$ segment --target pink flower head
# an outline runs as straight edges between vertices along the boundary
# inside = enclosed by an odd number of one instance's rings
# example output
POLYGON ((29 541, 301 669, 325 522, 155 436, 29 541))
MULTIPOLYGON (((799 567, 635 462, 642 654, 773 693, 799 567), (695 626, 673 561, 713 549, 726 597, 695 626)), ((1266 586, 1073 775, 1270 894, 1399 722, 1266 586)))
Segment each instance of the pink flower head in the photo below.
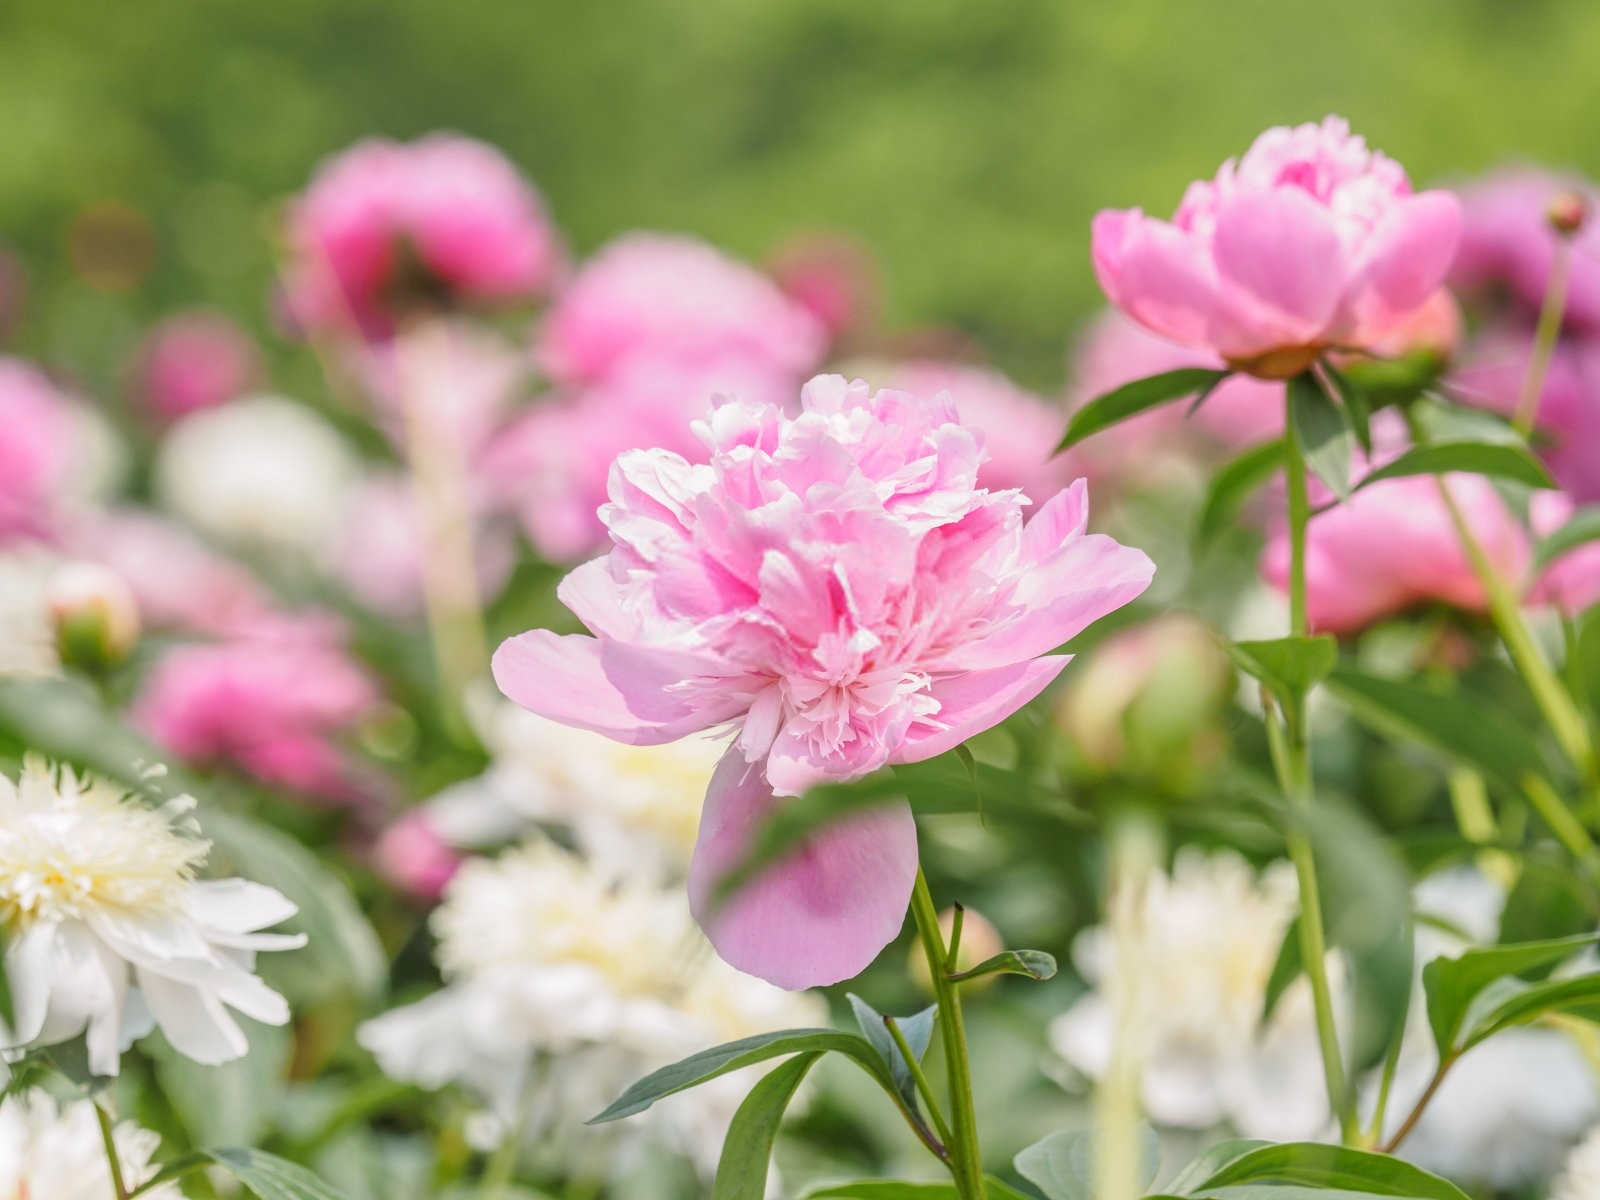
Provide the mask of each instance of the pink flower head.
POLYGON ((479 477, 501 504, 517 513, 535 549, 550 562, 573 563, 597 553, 606 543, 606 528, 598 512, 607 499, 607 482, 613 461, 626 450, 658 447, 704 463, 707 449, 690 428, 716 397, 728 395, 758 406, 783 405, 793 393, 793 379, 760 360, 735 359, 691 365, 637 358, 618 365, 607 378, 535 407, 500 432, 479 463, 479 477))
POLYGON ((493 660, 496 680, 508 697, 541 715, 633 744, 658 744, 725 724, 739 731, 710 782, 689 881, 691 904, 721 955, 735 966, 791 989, 833 982, 859 972, 900 929, 916 868, 916 830, 903 802, 832 826, 718 908, 716 886, 774 804, 819 782, 855 779, 885 765, 925 760, 994 725, 1041 692, 1068 660, 1048 653, 1146 588, 1155 568, 1143 553, 1087 533, 1087 491, 1081 481, 1053 497, 1024 525, 1022 495, 978 487, 982 437, 957 421, 953 404, 821 375, 804 386, 800 416, 738 400, 720 404, 695 428, 711 455, 701 466, 663 449, 628 452, 613 467, 605 519, 611 551, 568 574, 558 594, 596 636, 531 631, 503 643, 493 660))
POLYGON ((980 482, 989 489, 1019 489, 1028 497, 1049 497, 1079 474, 1076 461, 1052 455, 1066 425, 1066 413, 1023 389, 998 371, 978 366, 920 360, 901 364, 888 373, 887 382, 892 387, 925 397, 947 392, 963 423, 982 432, 986 458, 980 470, 980 482))
POLYGON ((219 643, 183 645, 170 650, 152 667, 133 706, 133 721, 160 745, 192 763, 228 763, 267 784, 332 802, 356 805, 372 798, 372 786, 336 742, 378 703, 379 695, 369 675, 346 655, 328 621, 277 619, 267 621, 251 632, 219 643))
POLYGON ((382 834, 373 850, 374 865, 382 876, 409 894, 426 901, 438 901, 465 859, 441 837, 425 813, 415 810, 404 815, 382 834))
POLYGON ((290 206, 286 234, 292 256, 285 299, 291 318, 303 326, 349 331, 352 325, 370 335, 386 335, 392 327, 395 302, 426 297, 460 303, 505 303, 532 299, 552 289, 563 270, 564 254, 538 194, 501 153, 484 143, 454 134, 433 134, 409 144, 369 138, 322 164, 306 191, 290 206))
POLYGON ((1352 134, 1343 118, 1328 117, 1321 123, 1264 131, 1241 159, 1225 162, 1214 180, 1191 183, 1171 223, 1148 217, 1139 209, 1101 212, 1093 223, 1092 252, 1096 274, 1111 302, 1154 332, 1184 345, 1207 349, 1241 369, 1274 379, 1295 375, 1328 348, 1369 349, 1440 286, 1455 253, 1461 222, 1459 202, 1444 190, 1413 194, 1403 168, 1352 134))
MULTIPOLYGON (((1432 476, 1409 476, 1375 482, 1311 519, 1307 528, 1306 571, 1308 614, 1314 630, 1349 634, 1417 605, 1436 602, 1473 612, 1485 611, 1487 600, 1432 476)), ((1467 523, 1503 579, 1516 580, 1525 575, 1531 554, 1526 533, 1486 476, 1454 473, 1442 476, 1467 523)), ((1262 555, 1263 574, 1276 588, 1287 591, 1290 559, 1287 530, 1278 530, 1262 555)), ((1379 462, 1395 456, 1406 442, 1393 414, 1385 412, 1373 420, 1373 433, 1380 446, 1379 462)))
POLYGON ((1546 218, 1551 200, 1565 191, 1588 198, 1592 216, 1574 238, 1564 315, 1568 326, 1600 333, 1600 224, 1591 211, 1600 194, 1589 181, 1529 167, 1499 171, 1462 190, 1464 221, 1459 251, 1451 273, 1453 283, 1468 290, 1503 287, 1530 318, 1542 306, 1560 237, 1546 218))
MULTIPOLYGON (((1600 600, 1600 541, 1593 541, 1575 547, 1552 562, 1533 586, 1533 600, 1552 604, 1569 616, 1577 616, 1600 600)), ((1542 538, 1553 534, 1573 516, 1577 508, 1570 496, 1555 491, 1539 491, 1530 498, 1530 522, 1535 534, 1542 538)))
POLYGON ((245 392, 260 376, 260 363, 254 342, 232 320, 218 313, 198 310, 171 317, 152 330, 141 347, 134 368, 134 388, 155 417, 163 421, 173 421, 193 411, 217 406, 245 392))
POLYGON ((783 292, 811 312, 834 339, 874 326, 881 303, 879 271, 870 251, 852 238, 840 234, 818 233, 795 236, 782 244, 769 259, 769 271, 783 292))
POLYGON ((57 519, 57 492, 69 470, 74 435, 70 416, 55 385, 40 370, 16 358, 0 357, 0 542, 19 535, 38 537, 50 533, 57 519))
POLYGON ((572 383, 597 381, 629 357, 696 365, 732 358, 765 364, 798 378, 813 369, 825 353, 828 332, 811 312, 788 297, 766 276, 696 238, 635 232, 613 241, 583 266, 546 315, 537 350, 540 366, 559 382, 572 383))

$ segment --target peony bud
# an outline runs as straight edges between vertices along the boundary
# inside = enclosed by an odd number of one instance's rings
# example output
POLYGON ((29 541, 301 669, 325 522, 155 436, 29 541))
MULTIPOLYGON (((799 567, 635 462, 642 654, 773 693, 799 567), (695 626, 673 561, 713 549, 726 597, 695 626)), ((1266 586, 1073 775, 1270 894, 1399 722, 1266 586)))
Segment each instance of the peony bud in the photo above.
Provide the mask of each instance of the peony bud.
POLYGON ((64 564, 53 573, 47 586, 48 601, 59 657, 64 664, 91 672, 101 671, 124 660, 140 636, 140 619, 136 599, 127 582, 115 572, 99 564, 81 561, 64 564))
MULTIPOLYGON (((956 971, 968 970, 1003 951, 1005 947, 999 931, 982 914, 965 908, 956 962, 956 971)), ((908 967, 912 977, 921 988, 931 993, 934 985, 921 945, 913 946, 908 967)), ((948 946, 954 927, 956 909, 952 907, 942 911, 939 916, 939 925, 944 942, 948 946)), ((965 985, 970 989, 979 989, 988 986, 998 976, 990 974, 965 985)))
POLYGON ((430 902, 438 900, 462 863, 462 856, 444 841, 424 814, 414 811, 403 816, 383 833, 374 849, 374 863, 380 875, 414 897, 430 902))
POLYGON ((1574 190, 1565 189, 1552 195, 1546 206, 1545 219, 1553 230, 1564 237, 1572 237, 1581 231, 1589 216, 1589 203, 1586 197, 1574 190))

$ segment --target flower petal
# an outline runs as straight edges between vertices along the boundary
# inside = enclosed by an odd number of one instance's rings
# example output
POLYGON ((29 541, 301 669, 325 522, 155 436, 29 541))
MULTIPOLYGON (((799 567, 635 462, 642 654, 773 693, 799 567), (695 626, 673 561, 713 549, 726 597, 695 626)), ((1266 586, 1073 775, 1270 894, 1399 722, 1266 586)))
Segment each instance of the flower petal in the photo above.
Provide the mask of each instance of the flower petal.
POLYGON ((1460 201, 1450 192, 1434 190, 1407 197, 1397 203, 1369 241, 1364 269, 1364 282, 1383 305, 1401 312, 1420 306, 1441 285, 1452 264, 1461 235, 1463 221, 1460 201))
POLYGON ((138 970, 138 986, 157 1024, 173 1047, 188 1058, 205 1065, 217 1065, 243 1057, 249 1050, 247 1038, 216 996, 203 988, 165 978, 145 968, 138 970))
POLYGON ((999 722, 1040 694, 1072 658, 1068 655, 1051 655, 995 669, 961 673, 935 682, 929 690, 942 706, 934 718, 926 718, 914 726, 890 761, 897 763, 916 763, 946 751, 999 722))
MULTIPOLYGON (((1222 279, 1239 286, 1275 314, 1287 319, 1283 324, 1296 344, 1316 341, 1337 311, 1346 280, 1344 253, 1337 230, 1326 209, 1299 188, 1281 187, 1266 191, 1244 191, 1230 197, 1219 206, 1211 251, 1222 279)), ((1222 347, 1225 353, 1240 353, 1232 348, 1222 347)))
POLYGON ((1092 227, 1092 257, 1097 280, 1114 303, 1152 331, 1179 343, 1205 346, 1217 301, 1216 273, 1201 243, 1167 222, 1149 218, 1137 209, 1124 211, 1105 210, 1095 216, 1092 227))

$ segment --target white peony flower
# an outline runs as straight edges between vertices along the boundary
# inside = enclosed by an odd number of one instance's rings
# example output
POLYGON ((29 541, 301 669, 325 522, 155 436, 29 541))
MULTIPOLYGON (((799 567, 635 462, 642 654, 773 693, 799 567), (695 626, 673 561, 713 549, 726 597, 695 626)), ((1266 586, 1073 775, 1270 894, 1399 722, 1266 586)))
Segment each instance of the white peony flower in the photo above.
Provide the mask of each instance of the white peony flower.
POLYGON ((163 440, 155 461, 155 490, 164 505, 202 531, 227 542, 318 557, 326 551, 358 474, 356 460, 335 428, 309 407, 280 396, 255 396, 191 414, 175 424, 163 440))
POLYGON ((116 1075, 122 1050, 157 1024, 175 1049, 200 1063, 215 1064, 243 1056, 249 1048, 245 1036, 227 1010, 231 1008, 264 1023, 284 1025, 290 1017, 284 999, 253 975, 254 952, 297 948, 305 937, 257 932, 293 916, 296 907, 276 891, 238 878, 205 882, 194 878, 209 849, 185 814, 194 802, 183 796, 156 810, 115 786, 29 756, 16 783, 0 775, 0 926, 6 941, 5 967, 16 1027, 0 1039, 15 1049, 54 1044, 86 1032, 90 1067, 97 1075, 116 1075))
POLYGON ((1259 874, 1234 852, 1185 849, 1178 854, 1171 874, 1150 879, 1142 913, 1143 942, 1133 963, 1119 962, 1104 927, 1083 930, 1074 946, 1074 963, 1093 989, 1049 1027, 1050 1045, 1072 1066, 1093 1080, 1106 1069, 1113 1048, 1114 1020, 1109 993, 1113 978, 1120 987, 1133 978, 1134 1028, 1140 1040, 1142 1102, 1153 1122, 1203 1130, 1226 1120, 1245 1136, 1287 1141, 1315 1137, 1326 1131, 1329 1119, 1309 983, 1302 977, 1282 995, 1266 1028, 1258 1028, 1267 982, 1286 932, 1297 911, 1297 886, 1289 863, 1277 862, 1259 874))
POLYGON ((1551 1200, 1600 1200, 1600 1127, 1589 1133, 1567 1158, 1563 1169, 1551 1188, 1551 1200))
MULTIPOLYGON (((49 1094, 35 1090, 0 1101, 0 1200, 105 1200, 114 1193, 98 1119, 92 1102, 84 1099, 61 1108, 49 1094)), ((133 1189, 157 1173, 158 1168, 150 1161, 161 1140, 156 1134, 125 1121, 115 1128, 113 1137, 125 1185, 133 1189)), ((141 1193, 152 1200, 180 1200, 181 1194, 175 1184, 165 1184, 141 1193)))

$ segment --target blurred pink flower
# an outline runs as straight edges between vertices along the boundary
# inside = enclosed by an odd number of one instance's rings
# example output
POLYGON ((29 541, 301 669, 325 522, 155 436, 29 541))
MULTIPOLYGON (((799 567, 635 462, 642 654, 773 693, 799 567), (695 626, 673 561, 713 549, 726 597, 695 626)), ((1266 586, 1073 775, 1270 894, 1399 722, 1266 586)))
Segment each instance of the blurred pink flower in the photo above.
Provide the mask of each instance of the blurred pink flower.
POLYGON ((769 259, 769 272, 785 294, 811 312, 834 339, 864 332, 876 324, 881 301, 881 285, 877 266, 869 249, 846 234, 814 233, 794 236, 779 246, 769 259))
POLYGON ((368 138, 323 163, 288 213, 286 236, 292 258, 287 270, 285 304, 292 319, 301 326, 382 336, 391 331, 398 304, 442 297, 461 304, 529 301, 552 290, 563 270, 564 253, 538 194, 495 147, 458 135, 437 133, 407 144, 368 138))
POLYGON ((20 359, 0 355, 0 542, 16 536, 44 537, 52 531, 58 519, 57 491, 72 468, 73 431, 71 419, 58 389, 44 373, 20 359))
POLYGON ((613 543, 610 553, 569 573, 558 593, 596 637, 533 630, 505 642, 494 656, 495 679, 509 698, 544 716, 634 744, 658 744, 731 722, 739 731, 710 783, 689 881, 691 904, 721 955, 735 966, 791 989, 834 982, 859 972, 901 928, 916 869, 916 828, 904 802, 829 827, 718 908, 715 887, 776 801, 822 781, 855 779, 885 765, 930 759, 1000 721, 1040 693, 1068 659, 1048 653, 1146 588, 1155 568, 1143 553, 1087 533, 1087 490, 1081 482, 1051 498, 1025 526, 1021 496, 977 487, 982 437, 958 423, 953 405, 821 375, 805 385, 798 418, 774 406, 729 401, 696 426, 712 455, 704 466, 663 450, 633 451, 617 459, 603 516, 613 543))
POLYGON ((336 624, 325 619, 301 617, 266 620, 250 632, 218 643, 180 645, 163 654, 147 674, 131 711, 134 723, 170 752, 195 763, 227 763, 267 784, 335 803, 358 805, 373 799, 373 783, 336 742, 378 703, 380 693, 367 673, 350 658, 339 644, 336 624))
MULTIPOLYGON (((1534 585, 1532 597, 1535 601, 1552 604, 1570 616, 1577 616, 1600 600, 1600 541, 1583 544, 1569 551, 1551 563, 1534 585)), ((1533 532, 1540 538, 1548 537, 1571 519, 1578 507, 1569 496, 1554 491, 1540 491, 1531 495, 1529 513, 1533 532)))
POLYGON ((979 483, 991 489, 1019 488, 1033 500, 1049 497, 1083 473, 1077 455, 1051 457, 1066 425, 1066 412, 1022 389, 998 371, 983 367, 921 360, 899 364, 886 374, 885 383, 890 387, 928 398, 947 391, 963 424, 981 431, 986 459, 979 471, 979 483))
MULTIPOLYGON (((1501 170, 1461 190, 1464 218, 1460 247, 1451 274, 1452 284, 1469 290, 1504 288, 1530 318, 1542 307, 1559 237, 1546 219, 1550 201, 1564 191, 1586 196, 1593 206, 1600 194, 1586 179, 1530 167, 1501 170)), ((1600 333, 1600 222, 1592 218, 1574 239, 1565 311, 1567 325, 1600 333)))
POLYGON ((692 237, 638 232, 614 240, 585 263, 546 315, 536 348, 540 366, 560 383, 596 382, 631 357, 693 366, 732 358, 763 364, 799 378, 814 368, 826 352, 827 330, 809 310, 789 298, 761 272, 692 237))
POLYGON ((626 450, 658 448, 704 463, 707 449, 691 430, 691 423, 707 414, 717 396, 731 396, 758 406, 785 404, 794 392, 793 378, 760 360, 734 359, 690 365, 633 357, 597 383, 571 390, 529 410, 505 428, 486 451, 478 467, 478 478, 502 506, 516 512, 535 549, 546 559, 560 563, 578 562, 604 548, 607 533, 599 512, 607 497, 607 481, 613 461, 626 450))
POLYGON ((379 874, 406 892, 423 900, 433 901, 439 899, 465 859, 440 837, 424 812, 412 811, 404 815, 384 832, 373 849, 373 861, 379 874))
POLYGON ((194 411, 222 404, 246 391, 260 377, 260 362, 254 341, 232 321, 220 313, 198 310, 171 317, 157 325, 144 340, 134 365, 134 389, 154 416, 168 422, 194 411))
MULTIPOLYGON (((1531 555, 1528 536, 1490 481, 1482 475, 1454 473, 1443 476, 1411 476, 1380 481, 1355 492, 1350 498, 1312 517, 1307 530, 1306 567, 1308 614, 1314 631, 1351 633, 1417 605, 1437 602, 1473 612, 1484 611, 1488 602, 1437 487, 1437 477, 1445 480, 1464 518, 1502 578, 1514 582, 1525 577, 1531 555)), ((1268 543, 1262 558, 1263 575, 1278 589, 1287 591, 1289 572, 1288 532, 1280 527, 1268 543)), ((1394 413, 1380 412, 1373 422, 1377 466, 1404 449, 1405 437, 1394 413)))
POLYGON ((1439 287, 1455 253, 1462 220, 1455 196, 1442 190, 1413 194, 1403 168, 1351 134, 1345 120, 1331 116, 1319 124, 1272 128, 1260 135, 1242 159, 1226 161, 1214 180, 1191 183, 1171 223, 1147 217, 1141 210, 1102 211, 1093 221, 1093 262, 1100 284, 1116 306, 1163 337, 1215 353, 1240 368, 1271 378, 1291 377, 1329 348, 1368 349, 1439 287))
MULTIPOLYGON (((1581 503, 1600 502, 1600 338, 1567 337, 1557 342, 1544 382, 1535 425, 1548 438, 1539 451, 1559 485, 1581 503)), ((1464 365, 1451 378, 1453 392, 1460 400, 1509 416, 1515 412, 1532 349, 1533 333, 1510 326, 1488 330, 1472 348, 1464 365)))

